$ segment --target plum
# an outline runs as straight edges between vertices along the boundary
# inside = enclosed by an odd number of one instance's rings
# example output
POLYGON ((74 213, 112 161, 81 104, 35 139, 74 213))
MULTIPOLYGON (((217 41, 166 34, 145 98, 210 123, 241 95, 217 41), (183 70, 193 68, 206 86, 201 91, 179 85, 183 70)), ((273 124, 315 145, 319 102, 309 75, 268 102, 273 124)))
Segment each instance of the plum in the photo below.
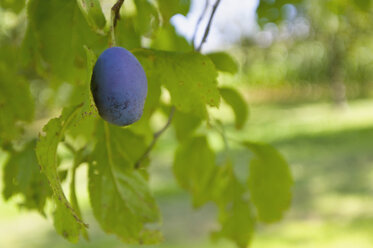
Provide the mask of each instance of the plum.
POLYGON ((121 47, 112 47, 105 50, 99 57, 94 67, 91 82, 91 91, 100 116, 110 123, 120 126, 124 126, 129 125, 137 121, 141 118, 147 94, 147 79, 144 70, 139 62, 133 54, 127 50, 121 47))

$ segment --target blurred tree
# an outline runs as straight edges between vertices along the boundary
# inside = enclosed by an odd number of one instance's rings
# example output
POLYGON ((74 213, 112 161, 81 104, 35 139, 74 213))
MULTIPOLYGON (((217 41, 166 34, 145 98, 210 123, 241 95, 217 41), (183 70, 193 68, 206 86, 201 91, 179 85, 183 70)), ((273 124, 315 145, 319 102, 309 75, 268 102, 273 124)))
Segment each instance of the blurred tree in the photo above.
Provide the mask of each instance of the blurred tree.
MULTIPOLYGON (((370 0, 359 1, 355 0, 338 1, 334 0, 329 1, 315 0, 282 1, 277 0, 271 1, 261 0, 257 10, 258 16, 258 22, 266 31, 270 22, 278 25, 278 32, 274 36, 273 43, 269 50, 278 48, 278 46, 286 47, 286 75, 280 78, 284 80, 313 83, 329 83, 332 93, 332 97, 335 103, 341 106, 346 105, 346 85, 353 83, 360 89, 360 93, 367 94, 366 88, 373 79, 371 71, 373 61, 370 55, 371 46, 369 42, 373 39, 373 34, 370 24, 373 19, 372 5, 370 0)), ((276 61, 280 64, 285 61, 276 61)))

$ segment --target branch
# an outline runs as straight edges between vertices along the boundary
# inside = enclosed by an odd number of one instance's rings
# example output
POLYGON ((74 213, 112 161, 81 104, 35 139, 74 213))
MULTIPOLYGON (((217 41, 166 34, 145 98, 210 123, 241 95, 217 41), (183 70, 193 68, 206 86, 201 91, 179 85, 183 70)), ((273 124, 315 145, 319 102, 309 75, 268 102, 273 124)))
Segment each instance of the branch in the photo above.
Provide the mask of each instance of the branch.
POLYGON ((204 43, 206 42, 210 29, 212 22, 214 16, 219 5, 221 1, 222 0, 216 0, 216 1, 213 7, 208 23, 205 30, 204 35, 201 42, 199 46, 196 50, 196 51, 200 52, 204 43))
POLYGON ((193 34, 192 41, 193 48, 195 48, 195 41, 197 33, 198 30, 202 20, 203 20, 204 17, 207 11, 209 3, 209 0, 206 0, 205 3, 204 9, 203 10, 198 20, 197 21, 195 29, 193 34))
POLYGON ((113 20, 112 20, 113 22, 113 28, 115 28, 117 24, 117 22, 120 18, 120 10, 124 2, 124 0, 117 0, 117 2, 115 3, 111 9, 113 17, 112 16, 113 20))
POLYGON ((120 10, 124 2, 124 0, 117 0, 117 1, 113 6, 111 9, 111 18, 112 24, 110 28, 111 36, 110 47, 116 44, 115 33, 115 28, 117 24, 117 22, 120 18, 120 10))
MULTIPOLYGON (((158 132, 154 133, 152 141, 143 154, 138 160, 135 164, 134 169, 139 169, 141 165, 142 162, 147 158, 154 147, 156 143, 159 138, 167 129, 171 124, 174 114, 175 110, 175 106, 172 106, 170 112, 167 123, 166 123, 164 127, 159 130, 158 132)), ((218 7, 220 3, 220 0, 217 0, 214 5, 213 8, 211 15, 204 33, 203 39, 202 39, 201 43, 197 49, 194 49, 198 52, 200 51, 203 45, 207 38, 212 22, 212 20, 218 7)), ((197 23, 196 31, 197 29, 198 31, 198 27, 205 14, 206 10, 208 6, 208 0, 206 2, 205 8, 202 14, 197 23)), ((194 45, 194 40, 193 43, 194 45)))
POLYGON ((166 123, 164 127, 158 131, 159 132, 154 133, 152 142, 150 144, 143 154, 135 164, 135 169, 136 169, 140 168, 141 164, 148 156, 151 151, 155 145, 160 136, 165 132, 170 125, 172 121, 174 114, 175 110, 175 106, 172 106, 170 112, 167 123, 166 123))

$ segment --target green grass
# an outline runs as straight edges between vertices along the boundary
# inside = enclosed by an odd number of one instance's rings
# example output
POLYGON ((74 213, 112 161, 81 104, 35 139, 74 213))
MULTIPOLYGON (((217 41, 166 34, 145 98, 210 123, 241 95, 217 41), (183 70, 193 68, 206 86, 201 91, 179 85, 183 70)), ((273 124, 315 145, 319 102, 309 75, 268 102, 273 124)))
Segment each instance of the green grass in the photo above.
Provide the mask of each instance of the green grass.
MULTIPOLYGON (((228 135, 237 139, 245 139, 265 141, 272 144, 281 151, 289 162, 295 179, 294 196, 291 209, 280 223, 269 225, 259 225, 251 247, 266 248, 290 248, 297 247, 338 248, 351 247, 358 248, 373 247, 373 104, 373 100, 352 101, 348 109, 341 111, 326 103, 292 104, 251 106, 251 118, 244 130, 236 136, 229 127, 228 135)), ((204 248, 216 247, 221 248, 235 247, 228 241, 210 242, 208 238, 209 232, 217 227, 215 220, 215 209, 210 204, 198 211, 191 210, 189 196, 179 189, 172 178, 170 140, 166 137, 157 145, 158 156, 154 156, 155 161, 152 168, 153 176, 152 181, 163 216, 163 229, 165 236, 165 244, 148 247, 171 248, 185 248, 189 247, 204 248)), ((134 247, 121 244, 115 237, 102 233, 95 222, 89 209, 86 194, 86 183, 82 182, 79 186, 79 195, 85 195, 82 204, 85 209, 85 218, 90 224, 91 242, 82 241, 75 245, 71 245, 57 235, 53 230, 51 220, 44 219, 35 213, 31 214, 16 209, 14 201, 6 204, 0 201, 0 247, 33 247, 37 248, 52 247, 134 247)), ((237 157, 237 168, 247 169, 246 151, 232 146, 232 151, 237 157)), ((222 111, 226 114, 228 126, 232 126, 229 121, 231 116, 228 109, 222 111)), ((83 179, 85 167, 80 172, 83 179)))

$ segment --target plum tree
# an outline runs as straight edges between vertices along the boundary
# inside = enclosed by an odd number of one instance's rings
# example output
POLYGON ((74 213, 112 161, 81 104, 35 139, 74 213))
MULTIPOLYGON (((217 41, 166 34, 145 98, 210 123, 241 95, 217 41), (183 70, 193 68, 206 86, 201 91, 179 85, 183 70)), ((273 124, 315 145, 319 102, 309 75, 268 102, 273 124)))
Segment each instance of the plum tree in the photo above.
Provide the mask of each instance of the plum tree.
POLYGON ((101 117, 105 120, 113 124, 121 126, 129 125, 137 121, 141 118, 147 93, 147 79, 144 70, 139 62, 133 54, 127 50, 121 47, 112 47, 105 50, 99 57, 94 67, 91 82, 91 89, 95 104, 101 117))

